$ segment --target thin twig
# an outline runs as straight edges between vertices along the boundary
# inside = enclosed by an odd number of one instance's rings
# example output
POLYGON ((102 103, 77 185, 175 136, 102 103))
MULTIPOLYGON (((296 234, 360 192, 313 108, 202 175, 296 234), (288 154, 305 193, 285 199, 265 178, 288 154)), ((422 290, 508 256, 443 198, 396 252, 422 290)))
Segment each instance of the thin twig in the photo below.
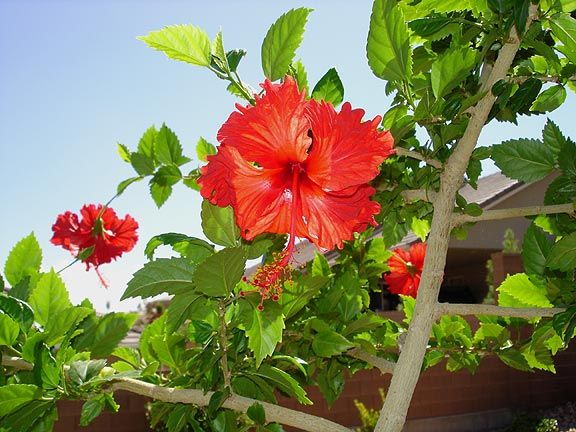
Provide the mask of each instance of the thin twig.
POLYGON ((435 316, 436 320, 445 315, 493 315, 507 317, 521 318, 528 319, 540 317, 551 317, 566 310, 562 308, 522 308, 506 307, 494 305, 480 304, 462 304, 438 303, 436 307, 435 316))
POLYGON ((441 169, 443 166, 441 162, 433 158, 429 158, 417 152, 408 150, 404 148, 400 147, 395 147, 395 153, 399 156, 403 156, 408 157, 422 161, 429 165, 439 169, 441 169))
POLYGON ((453 226, 458 226, 470 222, 474 222, 494 220, 498 220, 521 217, 533 216, 543 214, 558 214, 560 213, 575 214, 575 204, 558 204, 560 205, 537 206, 490 210, 484 211, 480 216, 472 216, 464 214, 455 214, 452 221, 453 226))
POLYGON ((359 348, 354 348, 346 352, 346 355, 350 356, 363 361, 379 369, 382 374, 392 374, 395 366, 395 363, 373 355, 359 348))

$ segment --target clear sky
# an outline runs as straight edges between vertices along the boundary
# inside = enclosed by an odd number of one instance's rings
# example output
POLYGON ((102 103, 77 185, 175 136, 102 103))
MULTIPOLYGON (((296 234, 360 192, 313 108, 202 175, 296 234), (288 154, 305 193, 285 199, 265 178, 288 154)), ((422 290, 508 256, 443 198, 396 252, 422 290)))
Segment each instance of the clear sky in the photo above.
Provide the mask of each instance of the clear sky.
MULTIPOLYGON (((222 28, 226 49, 245 48, 248 52, 239 69, 244 79, 255 88, 263 79, 260 63, 260 44, 270 24, 290 8, 304 6, 313 8, 302 45, 297 54, 305 62, 311 86, 331 67, 336 67, 344 84, 347 99, 355 107, 363 107, 370 118, 386 111, 390 101, 384 96, 384 82, 372 76, 365 59, 365 45, 371 5, 370 1, 318 0, 272 2, 223 0, 211 2, 200 1, 106 0, 95 1, 61 0, 0 0, 0 181, 2 192, 0 224, 0 263, 2 267, 12 245, 34 230, 44 252, 43 269, 62 268, 72 260, 69 253, 50 244, 51 228, 58 214, 68 210, 77 212, 84 203, 104 203, 113 195, 118 182, 133 175, 130 166, 121 161, 116 152, 117 141, 134 149, 143 132, 152 124, 159 126, 164 122, 177 133, 187 156, 193 156, 197 139, 202 136, 214 143, 217 130, 234 108, 235 98, 226 92, 225 84, 205 69, 169 60, 162 54, 147 47, 135 37, 172 24, 192 24, 202 27, 212 38, 222 28)), ((202 238, 199 216, 200 195, 180 184, 169 200, 159 211, 148 194, 146 184, 142 182, 134 185, 112 205, 120 216, 129 213, 140 223, 140 242, 134 250, 116 262, 100 267, 111 287, 107 290, 101 286, 95 273, 78 264, 62 273, 74 303, 89 297, 98 310, 104 311, 108 301, 115 310, 133 310, 139 302, 118 300, 132 274, 144 264, 143 248, 150 237, 163 232, 180 232, 202 238)), ((545 117, 528 117, 518 125, 490 124, 481 137, 481 144, 486 145, 517 137, 539 137, 545 117)), ((570 91, 568 104, 549 115, 568 136, 576 137, 574 117, 575 97, 570 91)))

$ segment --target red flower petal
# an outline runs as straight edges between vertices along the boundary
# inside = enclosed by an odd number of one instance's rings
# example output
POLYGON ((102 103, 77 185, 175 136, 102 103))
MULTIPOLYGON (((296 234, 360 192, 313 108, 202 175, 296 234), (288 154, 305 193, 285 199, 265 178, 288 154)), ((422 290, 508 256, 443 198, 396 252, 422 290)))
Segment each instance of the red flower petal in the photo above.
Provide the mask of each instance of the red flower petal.
POLYGON ((378 116, 371 121, 363 122, 364 110, 360 109, 352 109, 349 103, 344 103, 340 112, 336 113, 333 106, 325 102, 318 102, 311 99, 307 108, 307 115, 310 120, 313 139, 313 145, 306 163, 306 170, 310 178, 325 189, 332 190, 339 190, 368 182, 377 176, 379 172, 379 166, 387 157, 393 153, 393 139, 389 132, 380 132, 376 129, 382 118, 378 116))
POLYGON ((409 251, 398 249, 394 249, 392 258, 391 256, 387 263, 391 273, 383 275, 391 293, 411 296, 415 298, 418 290, 426 251, 426 243, 416 243, 410 247, 409 251))
POLYGON ((237 105, 238 112, 233 112, 218 132, 217 139, 224 146, 233 146, 239 151, 243 158, 266 168, 273 168, 283 166, 290 162, 300 162, 305 159, 312 140, 308 137, 309 123, 305 115, 306 102, 304 92, 300 93, 296 83, 292 77, 287 76, 282 84, 274 84, 267 80, 261 85, 266 92, 262 97, 257 97, 255 106, 249 105, 245 107, 237 105))
POLYGON ((353 233, 365 230, 368 225, 376 225, 373 215, 379 212, 380 208, 379 204, 369 199, 375 191, 372 187, 365 185, 351 187, 340 191, 326 192, 313 182, 306 178, 302 179, 300 193, 303 217, 306 222, 305 228, 296 235, 307 238, 321 249, 331 249, 335 247, 342 248, 344 240, 349 240, 353 238, 353 233))
POLYGON ((201 187, 200 191, 202 196, 213 204, 223 207, 230 205, 235 206, 236 199, 234 187, 232 183, 232 174, 236 171, 236 167, 246 163, 238 152, 234 147, 224 146, 220 146, 216 155, 208 156, 208 164, 201 168, 201 175, 197 182, 201 187))

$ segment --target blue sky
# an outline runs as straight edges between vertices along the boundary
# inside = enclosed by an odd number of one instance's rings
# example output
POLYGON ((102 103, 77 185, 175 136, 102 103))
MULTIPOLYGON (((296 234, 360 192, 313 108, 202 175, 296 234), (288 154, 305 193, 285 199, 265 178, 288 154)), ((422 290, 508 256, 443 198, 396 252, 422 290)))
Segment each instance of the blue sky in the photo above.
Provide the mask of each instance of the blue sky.
MULTIPOLYGON (((390 101, 384 96, 384 82, 373 76, 366 63, 364 50, 371 5, 370 1, 308 1, 304 2, 222 1, 215 2, 130 0, 116 1, 0 0, 0 183, 2 187, 2 215, 0 219, 0 265, 4 263, 11 247, 21 238, 34 231, 44 251, 44 269, 65 267, 72 259, 67 252, 50 244, 51 226, 59 213, 69 210, 77 212, 83 204, 105 202, 113 195, 118 182, 133 175, 131 169, 116 154, 117 141, 134 149, 143 132, 152 124, 159 126, 164 122, 178 134, 186 155, 194 157, 194 147, 200 135, 214 143, 217 130, 234 108, 235 98, 227 93, 224 84, 205 69, 173 61, 147 47, 135 37, 171 24, 193 24, 202 27, 212 38, 222 28, 226 49, 245 48, 248 52, 239 69, 244 79, 254 87, 263 80, 260 64, 260 44, 269 26, 281 14, 293 7, 307 6, 315 9, 309 19, 304 41, 297 54, 305 63, 312 86, 331 66, 337 68, 346 89, 345 98, 355 107, 363 107, 370 118, 387 110, 390 101)), ((121 217, 128 212, 140 223, 140 242, 133 251, 115 263, 102 266, 101 270, 110 283, 108 291, 101 287, 94 272, 85 272, 83 265, 78 264, 62 274, 75 303, 88 296, 99 310, 104 310, 108 301, 115 310, 135 309, 136 301, 118 302, 130 275, 144 264, 143 248, 150 237, 161 232, 179 232, 202 237, 199 216, 200 199, 196 193, 179 185, 166 205, 159 211, 149 196, 145 183, 138 183, 112 204, 121 217)), ((486 145, 521 136, 538 137, 546 118, 523 118, 519 126, 492 124, 482 133, 481 144, 486 145)), ((567 135, 576 136, 576 125, 573 119, 575 97, 570 91, 568 104, 549 115, 567 135)))

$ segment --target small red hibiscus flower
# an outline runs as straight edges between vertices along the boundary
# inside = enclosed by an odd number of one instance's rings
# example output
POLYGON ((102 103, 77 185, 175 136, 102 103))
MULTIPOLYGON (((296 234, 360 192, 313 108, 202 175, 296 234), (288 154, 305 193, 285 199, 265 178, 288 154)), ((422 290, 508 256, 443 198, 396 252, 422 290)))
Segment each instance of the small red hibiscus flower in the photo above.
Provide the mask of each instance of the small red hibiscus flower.
POLYGON ((208 157, 208 164, 202 168, 199 180, 202 196, 213 204, 224 207, 230 205, 234 208, 237 223, 244 238, 250 240, 262 233, 290 234, 288 245, 273 263, 263 266, 252 279, 252 284, 260 290, 262 298, 277 298, 293 251, 296 237, 307 239, 323 250, 342 248, 344 240, 351 240, 354 233, 364 231, 368 225, 375 225, 374 215, 380 211, 379 204, 369 199, 376 191, 367 183, 379 174, 379 166, 393 151, 393 139, 388 131, 378 131, 381 117, 363 122, 364 110, 352 109, 350 103, 344 103, 339 113, 330 103, 307 99, 304 91, 300 92, 294 79, 287 75, 282 83, 276 85, 267 80, 261 85, 265 92, 262 96, 255 95, 255 106, 236 105, 238 111, 233 112, 218 132, 219 147, 217 154, 208 157))
POLYGON ((51 239, 52 243, 72 252, 72 254, 86 264, 87 271, 93 265, 103 285, 107 286, 97 268, 102 264, 108 263, 120 256, 125 252, 132 250, 138 239, 137 232, 138 224, 130 215, 126 215, 124 219, 119 219, 112 208, 92 204, 82 206, 80 221, 78 215, 69 211, 59 215, 52 229, 54 233, 51 239))
POLYGON ((422 272, 426 250, 426 243, 416 243, 410 247, 409 252, 398 248, 393 251, 393 256, 388 259, 387 263, 390 269, 390 273, 384 275, 384 278, 389 287, 389 291, 393 294, 398 294, 410 296, 416 298, 422 272))

